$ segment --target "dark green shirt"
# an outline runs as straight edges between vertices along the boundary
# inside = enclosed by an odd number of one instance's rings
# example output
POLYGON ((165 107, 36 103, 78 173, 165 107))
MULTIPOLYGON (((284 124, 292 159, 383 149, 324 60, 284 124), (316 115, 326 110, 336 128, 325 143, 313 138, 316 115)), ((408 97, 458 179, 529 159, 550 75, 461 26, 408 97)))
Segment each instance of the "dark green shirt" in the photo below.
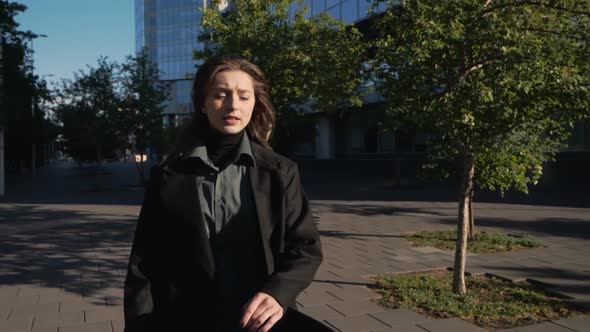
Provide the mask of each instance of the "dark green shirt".
POLYGON ((204 219, 206 223, 207 234, 210 238, 211 229, 214 229, 216 234, 235 217, 240 213, 241 207, 246 201, 249 206, 253 201, 250 186, 244 184, 249 184, 249 180, 247 176, 247 166, 255 166, 255 163, 250 142, 248 135, 244 133, 233 160, 226 168, 220 169, 214 165, 207 153, 207 148, 205 144, 200 142, 184 155, 184 159, 193 157, 201 159, 202 166, 197 172, 196 178, 200 204, 204 219))
POLYGON ((204 143, 198 144, 183 158, 199 158, 199 166, 195 171, 200 204, 214 256, 215 266, 215 304, 217 331, 241 331, 238 326, 244 304, 261 288, 265 278, 265 263, 254 198, 247 170, 250 165, 256 167, 248 135, 244 134, 231 162, 223 170, 216 167, 207 154, 207 148, 204 143))

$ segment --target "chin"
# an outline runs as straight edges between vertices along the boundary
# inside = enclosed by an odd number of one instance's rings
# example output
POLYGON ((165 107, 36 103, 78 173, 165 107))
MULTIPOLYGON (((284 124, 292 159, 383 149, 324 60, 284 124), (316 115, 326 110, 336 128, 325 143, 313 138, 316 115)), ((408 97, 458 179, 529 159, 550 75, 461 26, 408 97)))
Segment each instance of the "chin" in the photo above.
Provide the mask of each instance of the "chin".
POLYGON ((236 134, 242 131, 243 129, 244 128, 230 127, 224 127, 220 129, 222 130, 218 130, 223 134, 230 135, 236 134))

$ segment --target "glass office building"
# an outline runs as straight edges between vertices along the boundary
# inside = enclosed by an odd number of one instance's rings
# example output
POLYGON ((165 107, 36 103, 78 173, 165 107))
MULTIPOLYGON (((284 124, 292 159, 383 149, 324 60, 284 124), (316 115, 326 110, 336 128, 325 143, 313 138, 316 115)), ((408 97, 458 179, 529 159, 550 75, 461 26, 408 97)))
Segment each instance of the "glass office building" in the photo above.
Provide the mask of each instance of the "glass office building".
MULTIPOLYGON (((164 113, 164 125, 177 125, 181 119, 188 116, 192 110, 191 97, 191 79, 194 75, 198 64, 193 58, 193 50, 201 50, 205 47, 204 43, 197 41, 200 33, 201 13, 203 6, 208 6, 209 0, 135 0, 136 52, 146 48, 150 59, 157 64, 162 79, 171 82, 171 96, 164 113)), ((306 4, 310 9, 310 15, 326 12, 332 16, 343 21, 348 24, 354 23, 367 17, 371 10, 372 2, 365 0, 306 0, 306 4)), ((221 1, 218 9, 223 10, 230 5, 229 1, 221 1)), ((382 11, 385 5, 381 4, 377 10, 382 11)))
MULTIPOLYGON (((135 0, 136 51, 147 50, 150 59, 157 64, 161 79, 171 82, 171 94, 163 115, 163 125, 168 126, 175 126, 190 115, 193 109, 191 97, 192 78, 199 64, 193 58, 193 50, 201 50, 206 46, 197 40, 201 32, 202 8, 210 4, 210 0, 135 0)), ((316 118, 316 137, 312 147, 306 149, 317 158, 334 158, 336 151, 334 138, 344 131, 346 145, 345 152, 355 153, 356 150, 369 152, 373 150, 365 148, 364 129, 354 127, 343 131, 338 129, 342 126, 322 116, 316 118), (357 138, 350 142, 350 137, 357 138)), ((324 12, 349 25, 364 20, 373 12, 382 12, 385 8, 385 4, 381 3, 375 7, 372 1, 362 0, 308 0, 303 2, 309 7, 309 17, 324 12)), ((231 10, 231 1, 220 1, 218 10, 231 10)), ((291 7, 292 14, 300 4, 295 3, 291 7)), ((358 122, 351 119, 351 123, 358 122)))
MULTIPOLYGON (((382 2, 375 4, 375 1, 367 0, 307 0, 303 2, 310 8, 309 15, 313 16, 324 12, 337 19, 341 20, 346 24, 352 24, 367 18, 370 14, 383 11, 386 7, 386 3, 382 2)), ((300 5, 293 3, 292 8, 294 9, 300 5)))
POLYGON ((149 57, 157 66, 160 72, 160 78, 171 83, 171 92, 170 99, 165 110, 163 119, 164 125, 177 125, 181 119, 188 116, 192 110, 191 99, 191 80, 196 70, 197 63, 193 58, 193 50, 203 50, 204 44, 198 41, 201 18, 201 9, 206 0, 135 0, 136 47, 136 52, 146 49, 149 57))

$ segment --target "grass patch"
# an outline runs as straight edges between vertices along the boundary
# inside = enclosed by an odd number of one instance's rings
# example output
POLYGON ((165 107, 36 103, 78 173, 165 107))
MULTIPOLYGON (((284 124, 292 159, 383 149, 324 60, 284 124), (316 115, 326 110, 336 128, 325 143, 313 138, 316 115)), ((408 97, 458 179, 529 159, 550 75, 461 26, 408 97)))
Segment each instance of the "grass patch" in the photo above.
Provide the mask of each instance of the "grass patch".
POLYGON ((524 282, 516 283, 507 282, 500 279, 483 276, 466 277, 468 293, 464 296, 455 295, 452 291, 452 273, 447 271, 434 271, 436 272, 389 275, 382 275, 375 277, 378 290, 381 295, 380 303, 389 308, 407 308, 435 318, 447 318, 456 317, 483 327, 506 328, 527 325, 552 319, 587 313, 567 302, 547 295, 539 288, 529 283, 524 282))
MULTIPOLYGON (((475 235, 475 239, 468 242, 468 246, 467 250, 474 253, 490 253, 515 250, 526 248, 534 248, 543 246, 539 240, 528 236, 518 236, 495 232, 480 232, 475 235)), ((454 250, 456 245, 457 231, 422 231, 405 237, 414 245, 417 246, 429 246, 445 250, 454 250)))

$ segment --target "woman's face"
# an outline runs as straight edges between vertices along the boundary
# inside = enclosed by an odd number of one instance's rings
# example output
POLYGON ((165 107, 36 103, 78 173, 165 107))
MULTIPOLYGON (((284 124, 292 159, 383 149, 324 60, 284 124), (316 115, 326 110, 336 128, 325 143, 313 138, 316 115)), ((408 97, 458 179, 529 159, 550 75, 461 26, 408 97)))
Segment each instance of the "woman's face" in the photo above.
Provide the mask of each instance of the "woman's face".
POLYGON ((247 126, 251 119, 255 103, 254 87, 252 79, 250 75, 242 71, 224 71, 216 74, 209 88, 202 112, 206 114, 211 128, 222 134, 226 135, 239 133, 247 126))

